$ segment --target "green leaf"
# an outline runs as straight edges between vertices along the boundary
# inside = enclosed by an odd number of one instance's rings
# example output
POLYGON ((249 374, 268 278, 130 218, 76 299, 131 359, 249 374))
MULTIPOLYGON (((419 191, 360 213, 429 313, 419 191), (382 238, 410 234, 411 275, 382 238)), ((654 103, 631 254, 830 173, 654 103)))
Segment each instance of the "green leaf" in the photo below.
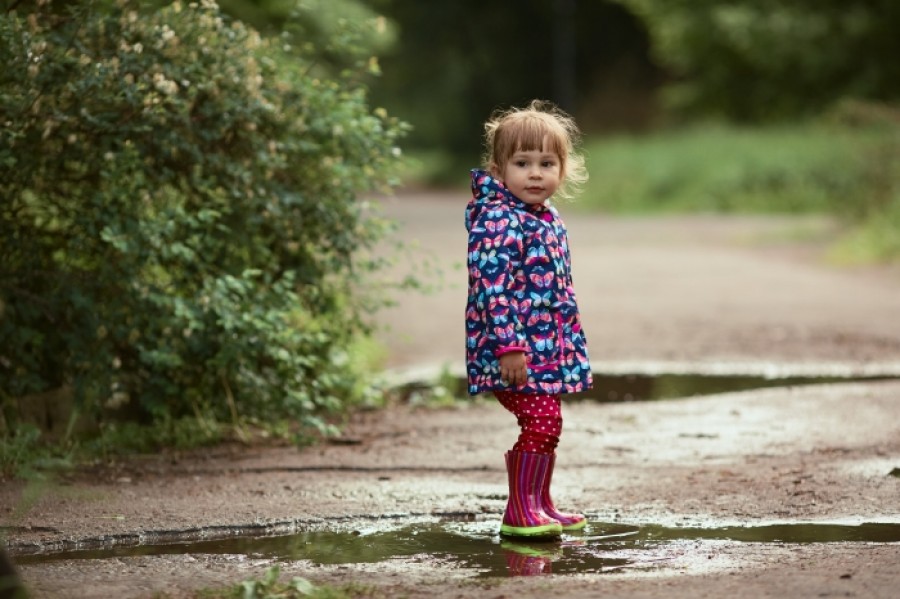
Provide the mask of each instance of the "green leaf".
POLYGON ((311 595, 318 588, 305 578, 299 577, 294 577, 291 581, 290 587, 303 595, 311 595))

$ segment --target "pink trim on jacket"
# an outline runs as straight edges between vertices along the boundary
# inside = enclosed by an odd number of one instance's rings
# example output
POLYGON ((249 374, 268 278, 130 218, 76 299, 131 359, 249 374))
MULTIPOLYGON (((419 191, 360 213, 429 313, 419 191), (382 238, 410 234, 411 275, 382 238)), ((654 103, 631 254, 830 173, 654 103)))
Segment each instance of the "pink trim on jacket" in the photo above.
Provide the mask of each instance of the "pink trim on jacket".
POLYGON ((508 353, 516 352, 520 352, 527 353, 527 348, 519 346, 513 345, 508 346, 504 346, 500 347, 494 352, 495 356, 499 358, 501 356, 508 353))

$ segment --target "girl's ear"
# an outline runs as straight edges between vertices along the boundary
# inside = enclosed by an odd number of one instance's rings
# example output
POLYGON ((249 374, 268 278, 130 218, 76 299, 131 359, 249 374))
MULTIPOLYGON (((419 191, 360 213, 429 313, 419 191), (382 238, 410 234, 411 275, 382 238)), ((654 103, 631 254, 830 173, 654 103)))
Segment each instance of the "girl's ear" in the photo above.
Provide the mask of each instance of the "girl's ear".
POLYGON ((497 178, 502 180, 502 173, 500 167, 494 162, 489 163, 489 170, 493 177, 497 178))

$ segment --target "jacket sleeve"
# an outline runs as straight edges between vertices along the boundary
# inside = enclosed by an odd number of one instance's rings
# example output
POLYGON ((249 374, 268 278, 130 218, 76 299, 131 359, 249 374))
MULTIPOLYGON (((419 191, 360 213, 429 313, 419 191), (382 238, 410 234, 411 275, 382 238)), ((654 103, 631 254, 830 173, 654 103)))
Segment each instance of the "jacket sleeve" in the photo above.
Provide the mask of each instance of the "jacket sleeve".
POLYGON ((561 219, 557 216, 557 223, 558 235, 563 251, 563 256, 565 271, 565 280, 568 295, 574 299, 575 296, 574 291, 572 275, 572 270, 571 255, 568 238, 567 230, 561 219))
POLYGON ((574 296, 574 292, 572 274, 571 254, 569 245, 567 231, 563 226, 561 238, 564 250, 564 261, 566 272, 566 277, 567 291, 574 296))
POLYGON ((467 266, 471 293, 487 338, 487 348, 497 357, 511 351, 527 351, 529 345, 515 307, 513 292, 516 282, 516 274, 521 271, 523 251, 523 237, 521 225, 516 217, 505 206, 494 209, 484 209, 472 224, 469 233, 467 266))
POLYGON ((574 288, 572 274, 571 252, 569 246, 567 232, 564 226, 561 224, 561 241, 564 251, 564 262, 566 273, 566 293, 573 307, 576 307, 573 325, 573 332, 583 334, 580 322, 580 316, 577 310, 577 300, 574 288))

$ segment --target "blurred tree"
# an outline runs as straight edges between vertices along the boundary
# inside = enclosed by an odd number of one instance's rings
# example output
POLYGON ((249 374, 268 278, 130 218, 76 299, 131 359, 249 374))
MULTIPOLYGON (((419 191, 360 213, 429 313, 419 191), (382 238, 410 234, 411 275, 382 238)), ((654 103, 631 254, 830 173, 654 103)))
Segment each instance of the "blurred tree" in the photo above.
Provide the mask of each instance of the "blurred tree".
POLYGON ((409 142, 412 146, 442 149, 470 163, 479 156, 483 122, 495 108, 524 103, 533 98, 551 99, 570 108, 585 129, 634 129, 646 126, 653 118, 652 92, 658 81, 658 71, 649 59, 649 38, 641 22, 620 4, 604 0, 523 0, 514 4, 499 1, 465 0, 450 2, 423 2, 419 0, 363 0, 395 22, 399 31, 396 45, 382 56, 384 76, 372 85, 372 101, 385 106, 415 126, 409 142), (571 69, 573 76, 560 71, 571 69))
POLYGON ((741 121, 759 121, 814 113, 845 97, 892 102, 900 101, 900 3, 895 0, 620 0, 642 17, 652 32, 656 60, 669 71, 675 82, 666 92, 671 106, 690 115, 721 115, 741 121))

